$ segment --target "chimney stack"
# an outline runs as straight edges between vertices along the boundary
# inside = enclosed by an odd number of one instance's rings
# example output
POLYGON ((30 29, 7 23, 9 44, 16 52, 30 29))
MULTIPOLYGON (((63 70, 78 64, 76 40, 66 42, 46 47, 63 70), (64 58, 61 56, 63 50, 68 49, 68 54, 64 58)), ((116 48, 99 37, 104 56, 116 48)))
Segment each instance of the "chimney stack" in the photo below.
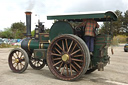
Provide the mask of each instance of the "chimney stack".
POLYGON ((28 11, 25 12, 26 16, 26 28, 27 34, 26 32, 26 37, 31 38, 31 16, 32 12, 28 11))

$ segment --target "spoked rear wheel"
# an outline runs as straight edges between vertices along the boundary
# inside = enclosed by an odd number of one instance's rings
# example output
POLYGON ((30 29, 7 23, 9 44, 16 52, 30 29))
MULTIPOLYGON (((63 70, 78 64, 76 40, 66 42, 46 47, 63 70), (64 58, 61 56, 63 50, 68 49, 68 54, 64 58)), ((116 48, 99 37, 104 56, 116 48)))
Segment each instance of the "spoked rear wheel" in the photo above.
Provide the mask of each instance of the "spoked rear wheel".
POLYGON ((23 72, 27 69, 29 60, 27 53, 22 49, 20 48, 16 48, 12 50, 9 55, 8 61, 10 69, 14 72, 18 73, 22 73, 23 72))
POLYGON ((75 80, 82 76, 87 70, 90 62, 90 57, 88 49, 84 41, 80 38, 74 35, 68 34, 64 34, 66 35, 62 35, 54 39, 49 46, 48 50, 47 51, 47 63, 50 70, 54 75, 60 79, 65 80, 75 80))

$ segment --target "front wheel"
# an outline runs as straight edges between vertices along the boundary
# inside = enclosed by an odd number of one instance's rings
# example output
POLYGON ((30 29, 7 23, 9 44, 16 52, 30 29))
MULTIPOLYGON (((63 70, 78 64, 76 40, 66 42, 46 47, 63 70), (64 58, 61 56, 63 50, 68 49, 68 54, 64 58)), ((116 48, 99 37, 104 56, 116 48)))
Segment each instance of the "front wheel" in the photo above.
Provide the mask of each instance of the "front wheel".
POLYGON ((12 71, 16 73, 20 73, 24 72, 27 68, 28 67, 29 59, 27 53, 22 49, 20 48, 16 48, 12 50, 9 55, 8 62, 9 66, 12 71))
POLYGON ((53 74, 54 75, 58 78, 64 80, 75 80, 81 77, 87 70, 89 66, 90 62, 90 57, 88 48, 83 40, 77 36, 69 34, 63 34, 65 35, 61 35, 55 38, 51 43, 48 48, 47 53, 47 63, 50 70, 53 74))

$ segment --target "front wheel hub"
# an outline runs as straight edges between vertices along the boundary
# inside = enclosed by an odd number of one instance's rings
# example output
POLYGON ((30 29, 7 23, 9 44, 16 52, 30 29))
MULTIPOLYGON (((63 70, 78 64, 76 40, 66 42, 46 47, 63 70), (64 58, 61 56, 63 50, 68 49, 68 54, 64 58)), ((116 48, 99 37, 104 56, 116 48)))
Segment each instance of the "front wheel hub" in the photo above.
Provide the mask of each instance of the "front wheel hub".
POLYGON ((19 63, 19 59, 15 59, 15 63, 19 63))

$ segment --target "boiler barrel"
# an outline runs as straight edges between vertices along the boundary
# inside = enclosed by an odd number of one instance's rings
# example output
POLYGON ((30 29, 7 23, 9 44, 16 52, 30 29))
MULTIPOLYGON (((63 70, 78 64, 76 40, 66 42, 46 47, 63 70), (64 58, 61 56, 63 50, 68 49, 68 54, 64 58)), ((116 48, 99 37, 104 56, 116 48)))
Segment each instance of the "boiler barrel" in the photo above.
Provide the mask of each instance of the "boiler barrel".
POLYGON ((33 40, 29 40, 28 44, 28 48, 29 50, 40 49, 47 49, 49 45, 48 43, 41 43, 37 40, 31 39, 33 40))
POLYGON ((21 44, 21 48, 22 48, 27 51, 33 51, 35 49, 47 49, 49 45, 49 43, 41 43, 37 40, 33 39, 24 39, 21 44))

